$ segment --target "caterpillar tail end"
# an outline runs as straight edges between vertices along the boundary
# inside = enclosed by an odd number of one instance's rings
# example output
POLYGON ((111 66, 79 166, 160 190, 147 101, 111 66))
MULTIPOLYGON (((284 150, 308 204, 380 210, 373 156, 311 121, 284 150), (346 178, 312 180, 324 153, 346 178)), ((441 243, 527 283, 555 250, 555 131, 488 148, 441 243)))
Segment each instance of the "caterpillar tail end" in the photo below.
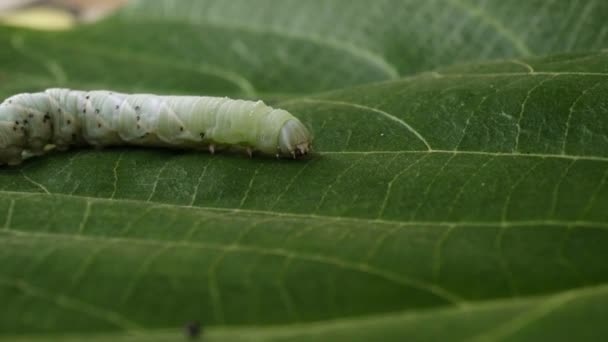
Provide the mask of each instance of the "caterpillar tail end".
POLYGON ((280 131, 279 138, 279 150, 281 155, 287 157, 291 157, 295 159, 300 158, 306 155, 311 151, 312 143, 312 138, 307 128, 297 119, 292 119, 285 122, 280 131))

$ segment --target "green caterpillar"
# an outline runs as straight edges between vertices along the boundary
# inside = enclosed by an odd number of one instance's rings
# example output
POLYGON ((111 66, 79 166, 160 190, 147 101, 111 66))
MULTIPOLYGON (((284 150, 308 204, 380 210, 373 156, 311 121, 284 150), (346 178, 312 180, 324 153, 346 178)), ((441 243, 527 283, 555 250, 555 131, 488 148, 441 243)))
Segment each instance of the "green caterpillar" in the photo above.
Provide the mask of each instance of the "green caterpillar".
POLYGON ((285 110, 272 108, 259 101, 232 100, 228 98, 184 96, 160 96, 148 94, 123 94, 104 90, 94 91, 78 91, 66 89, 48 89, 43 92, 17 94, 5 100, 0 106, 0 164, 18 165, 26 156, 41 155, 50 149, 66 150, 71 146, 93 145, 98 147, 128 145, 207 149, 212 153, 218 148, 237 148, 246 150, 251 157, 254 150, 270 155, 296 158, 306 155, 311 149, 312 138, 306 127, 295 117, 285 110))

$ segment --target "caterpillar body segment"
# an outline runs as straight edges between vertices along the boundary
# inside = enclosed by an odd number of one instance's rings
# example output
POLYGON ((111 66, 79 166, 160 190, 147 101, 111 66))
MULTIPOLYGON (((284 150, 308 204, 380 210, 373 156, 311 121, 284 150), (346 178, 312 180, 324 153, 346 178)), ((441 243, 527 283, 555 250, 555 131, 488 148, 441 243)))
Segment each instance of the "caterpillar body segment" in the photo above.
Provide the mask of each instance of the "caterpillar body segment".
POLYGON ((312 139, 308 130, 298 119, 285 110, 272 108, 261 101, 257 102, 216 97, 176 96, 161 96, 149 94, 125 94, 103 90, 95 91, 82 91, 53 88, 43 92, 17 94, 5 100, 0 106, 0 164, 15 165, 21 163, 25 156, 44 154, 52 146, 62 151, 72 146, 92 145, 97 147, 127 145, 204 149, 214 152, 216 147, 225 148, 239 147, 250 153, 256 151, 266 154, 294 158, 305 155, 310 151, 312 139))

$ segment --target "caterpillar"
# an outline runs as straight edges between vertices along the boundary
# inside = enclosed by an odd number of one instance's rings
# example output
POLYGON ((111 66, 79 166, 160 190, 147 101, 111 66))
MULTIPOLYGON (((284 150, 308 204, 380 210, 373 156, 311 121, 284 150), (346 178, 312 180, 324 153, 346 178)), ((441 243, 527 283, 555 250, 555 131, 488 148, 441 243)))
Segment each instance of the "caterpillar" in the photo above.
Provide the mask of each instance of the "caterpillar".
POLYGON ((148 94, 126 94, 104 90, 87 91, 53 88, 42 92, 17 94, 0 103, 0 164, 17 165, 30 156, 42 155, 51 149, 65 150, 72 146, 91 145, 97 147, 127 145, 205 149, 213 153, 219 148, 232 148, 245 149, 250 157, 254 151, 276 156, 298 158, 307 154, 311 148, 312 138, 306 127, 295 117, 285 110, 272 108, 259 101, 234 100, 229 98, 188 96, 163 96, 148 94))

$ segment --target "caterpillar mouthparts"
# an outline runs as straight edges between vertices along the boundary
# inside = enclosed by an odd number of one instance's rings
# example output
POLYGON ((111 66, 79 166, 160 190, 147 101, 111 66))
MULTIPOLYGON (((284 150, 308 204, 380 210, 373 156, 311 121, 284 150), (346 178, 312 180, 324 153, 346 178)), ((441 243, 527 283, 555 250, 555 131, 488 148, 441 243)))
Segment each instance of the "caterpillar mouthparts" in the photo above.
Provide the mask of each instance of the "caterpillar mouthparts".
POLYGON ((148 94, 124 94, 105 90, 91 91, 81 91, 55 88, 36 93, 25 93, 14 95, 0 104, 0 164, 18 165, 27 157, 45 154, 53 145, 59 150, 65 150, 71 146, 91 145, 96 147, 130 145, 201 149, 206 148, 213 154, 217 147, 244 149, 251 156, 255 150, 264 154, 297 159, 310 153, 313 138, 304 124, 287 111, 270 107, 259 101, 234 100, 230 98, 186 96, 163 96, 148 94))
POLYGON ((291 154, 294 159, 306 155, 311 148, 311 141, 309 132, 303 124, 298 119, 289 119, 282 127, 279 134, 279 147, 282 155, 286 155, 291 154))

